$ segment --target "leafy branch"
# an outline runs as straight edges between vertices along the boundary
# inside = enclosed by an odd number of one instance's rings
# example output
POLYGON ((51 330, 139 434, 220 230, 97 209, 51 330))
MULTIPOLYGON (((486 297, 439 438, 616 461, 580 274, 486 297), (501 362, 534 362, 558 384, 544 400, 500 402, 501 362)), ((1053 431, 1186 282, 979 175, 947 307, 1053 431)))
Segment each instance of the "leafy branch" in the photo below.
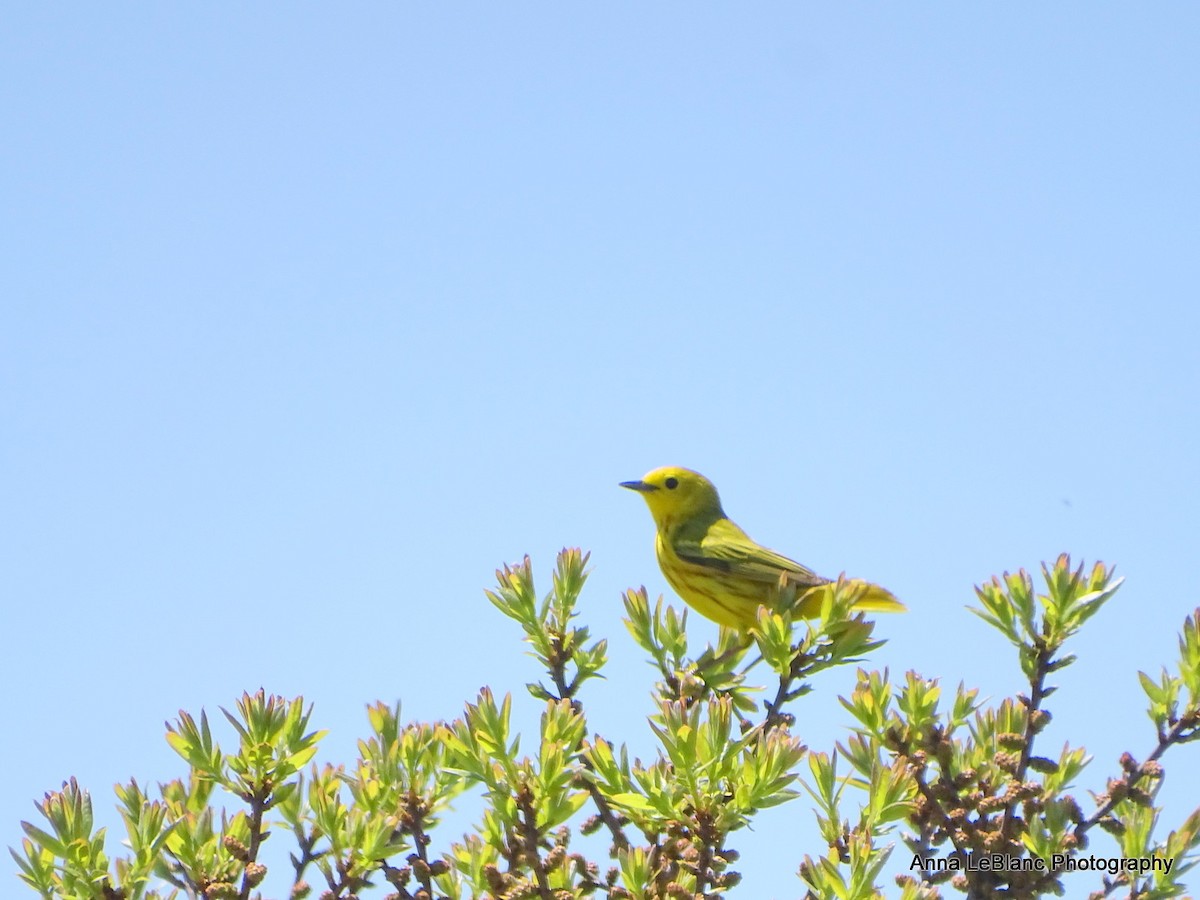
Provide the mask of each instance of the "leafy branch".
POLYGON ((608 645, 577 622, 588 557, 576 549, 561 552, 546 595, 536 593, 530 560, 500 570, 489 599, 518 624, 544 676, 526 688, 542 709, 539 730, 527 754, 511 726, 514 697, 484 687, 453 721, 404 723, 399 704, 367 707, 369 731, 350 766, 314 762, 321 737, 303 700, 247 693, 224 715, 235 749, 222 749, 207 716, 182 713, 167 726, 167 741, 187 764, 187 774, 148 793, 135 780, 116 788, 127 851, 110 860, 87 793, 72 779, 37 804, 45 825, 26 823, 20 849, 13 851, 22 881, 44 898, 91 900, 261 900, 268 873, 261 850, 272 832, 291 835, 290 895, 335 900, 386 890, 386 900, 626 898, 715 898, 738 889, 738 842, 760 811, 809 795, 825 849, 803 857, 798 874, 812 898, 874 899, 897 839, 907 845, 914 861, 896 878, 902 900, 930 900, 953 888, 973 898, 1025 898, 1063 891, 1062 878, 1099 830, 1113 836, 1125 861, 1171 860, 1173 866, 1105 873, 1093 897, 1180 898, 1200 842, 1200 808, 1164 838, 1155 838, 1167 750, 1200 739, 1200 609, 1183 623, 1177 664, 1154 677, 1141 673, 1156 741, 1143 762, 1126 753, 1088 815, 1070 790, 1089 761, 1083 748, 1068 745, 1052 756, 1038 752, 1056 690, 1052 676, 1075 660, 1063 649, 1121 586, 1105 566, 1072 569, 1065 555, 1042 570, 1043 592, 1023 570, 978 587, 978 614, 1012 644, 1029 690, 988 707, 964 684, 945 696, 939 681, 910 672, 900 679, 862 669, 844 705, 854 719, 854 730, 834 751, 809 751, 795 734, 794 706, 826 669, 860 662, 879 646, 872 623, 852 611, 862 586, 842 580, 823 587, 819 604, 785 591, 744 635, 723 629, 716 643, 691 656, 686 616, 640 590, 625 592, 626 628, 657 674, 648 722, 657 749, 651 760, 631 759, 628 747, 589 730, 585 689, 603 675, 608 645), (440 823, 447 809, 470 790, 483 806, 476 826, 458 840, 447 840, 440 823), (971 869, 966 863, 989 853, 1017 861, 1005 868, 971 869), (595 834, 607 838, 599 847, 574 838, 595 834), (799 608, 817 612, 812 620, 794 618, 799 608), (769 690, 750 683, 756 671, 769 690))

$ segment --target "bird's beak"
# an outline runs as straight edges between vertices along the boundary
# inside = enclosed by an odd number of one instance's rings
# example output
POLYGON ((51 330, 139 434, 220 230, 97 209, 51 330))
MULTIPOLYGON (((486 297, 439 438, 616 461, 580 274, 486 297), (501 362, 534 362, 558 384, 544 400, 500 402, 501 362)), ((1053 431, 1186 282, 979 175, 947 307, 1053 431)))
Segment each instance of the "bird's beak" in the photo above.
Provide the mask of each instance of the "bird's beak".
POLYGON ((621 487, 632 490, 645 493, 652 492, 658 490, 657 486, 638 480, 634 481, 630 481, 619 483, 621 487))

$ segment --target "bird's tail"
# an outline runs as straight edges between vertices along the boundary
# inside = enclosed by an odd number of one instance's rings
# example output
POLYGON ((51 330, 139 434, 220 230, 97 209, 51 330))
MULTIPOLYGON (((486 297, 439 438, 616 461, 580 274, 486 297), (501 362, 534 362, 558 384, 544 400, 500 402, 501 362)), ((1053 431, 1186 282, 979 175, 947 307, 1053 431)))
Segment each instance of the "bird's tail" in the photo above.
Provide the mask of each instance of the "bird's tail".
MULTIPOLYGON (((906 611, 906 607, 890 592, 881 586, 858 579, 849 579, 843 583, 851 590, 859 592, 853 603, 852 609, 856 612, 876 612, 897 613, 906 611)), ((797 610, 798 615, 805 618, 813 618, 817 617, 828 594, 835 590, 837 582, 828 582, 809 590, 800 598, 797 610)))
POLYGON ((862 583, 866 588, 862 595, 855 601, 853 607, 855 611, 898 613, 906 611, 906 607, 890 592, 881 586, 853 579, 850 584, 856 587, 862 583))

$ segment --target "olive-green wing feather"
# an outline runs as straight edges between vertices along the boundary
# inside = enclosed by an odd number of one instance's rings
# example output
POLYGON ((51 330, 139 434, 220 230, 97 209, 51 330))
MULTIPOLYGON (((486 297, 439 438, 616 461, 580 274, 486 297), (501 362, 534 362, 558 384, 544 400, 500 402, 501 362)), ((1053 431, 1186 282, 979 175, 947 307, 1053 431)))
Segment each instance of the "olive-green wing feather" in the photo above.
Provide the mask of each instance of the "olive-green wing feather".
POLYGON ((737 525, 727 518, 720 518, 708 524, 702 532, 690 534, 682 528, 672 544, 677 555, 685 562, 704 566, 760 582, 777 584, 782 573, 786 572, 790 583, 802 588, 826 584, 828 580, 817 575, 806 567, 754 542, 737 525))

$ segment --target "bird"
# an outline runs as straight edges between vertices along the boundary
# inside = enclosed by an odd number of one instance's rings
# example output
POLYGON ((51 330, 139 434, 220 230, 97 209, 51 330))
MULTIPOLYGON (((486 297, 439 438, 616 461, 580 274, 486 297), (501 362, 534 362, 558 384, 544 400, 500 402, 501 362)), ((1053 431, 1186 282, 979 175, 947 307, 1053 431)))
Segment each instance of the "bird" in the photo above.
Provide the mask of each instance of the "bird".
MULTIPOLYGON (((785 589, 795 589, 796 604, 791 610, 796 617, 815 618, 820 614, 824 592, 820 589, 833 583, 806 567, 757 543, 725 515, 716 487, 704 475, 686 468, 672 466, 653 469, 639 480, 622 482, 619 486, 642 494, 656 525, 656 554, 661 569, 669 584, 692 609, 721 625, 744 632, 756 624, 760 605, 775 610, 785 589)), ((904 612, 906 607, 890 592, 877 585, 853 579, 849 583, 862 591, 853 604, 853 611, 904 612)))

